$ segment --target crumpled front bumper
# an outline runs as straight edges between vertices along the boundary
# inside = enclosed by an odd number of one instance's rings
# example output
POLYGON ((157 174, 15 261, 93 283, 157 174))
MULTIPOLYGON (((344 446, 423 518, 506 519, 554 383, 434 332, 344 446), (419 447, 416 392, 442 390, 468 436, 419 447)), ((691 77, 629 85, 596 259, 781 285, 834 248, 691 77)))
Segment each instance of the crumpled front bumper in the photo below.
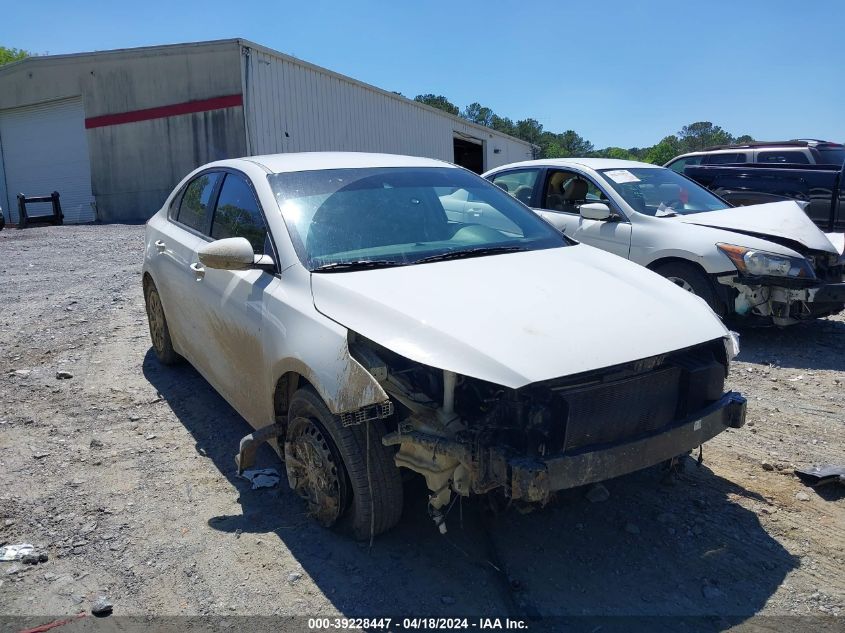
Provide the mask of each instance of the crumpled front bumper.
POLYGON ((511 498, 534 502, 545 502, 552 492, 610 479, 654 465, 682 454, 704 443, 728 428, 739 428, 744 425, 746 416, 746 399, 737 392, 728 392, 718 401, 698 412, 693 416, 645 437, 621 443, 588 448, 581 452, 543 459, 527 458, 512 458, 508 463, 511 474, 509 485, 511 498))
POLYGON ((816 280, 790 279, 779 277, 757 277, 726 275, 717 278, 722 298, 741 318, 762 319, 764 323, 773 323, 778 326, 786 326, 806 320, 834 314, 840 311, 845 303, 845 281, 823 283, 816 280), (729 295, 727 288, 732 288, 735 292, 729 295))

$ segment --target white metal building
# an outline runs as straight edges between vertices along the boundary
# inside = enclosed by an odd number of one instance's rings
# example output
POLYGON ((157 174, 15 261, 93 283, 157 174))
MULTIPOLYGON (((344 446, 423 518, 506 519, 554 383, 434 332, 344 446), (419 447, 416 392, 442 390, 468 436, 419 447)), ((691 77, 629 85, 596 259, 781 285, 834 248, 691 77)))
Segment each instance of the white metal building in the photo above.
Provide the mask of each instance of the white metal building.
POLYGON ((532 156, 532 145, 419 103, 241 39, 54 56, 32 57, 0 68, 0 203, 8 221, 17 222, 17 194, 46 195, 58 190, 67 222, 143 220, 153 215, 174 185, 192 168, 216 159, 268 153, 332 150, 398 153, 436 158, 458 163, 478 172, 532 156))

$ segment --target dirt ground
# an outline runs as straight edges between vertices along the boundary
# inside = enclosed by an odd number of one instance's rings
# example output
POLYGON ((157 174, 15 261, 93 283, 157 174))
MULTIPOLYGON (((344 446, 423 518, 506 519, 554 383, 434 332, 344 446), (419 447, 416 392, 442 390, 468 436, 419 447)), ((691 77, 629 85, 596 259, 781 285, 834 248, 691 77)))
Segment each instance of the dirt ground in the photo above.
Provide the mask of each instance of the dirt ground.
MULTIPOLYGON (((752 616, 814 616, 812 628, 841 627, 845 610, 845 487, 805 488, 793 474, 793 467, 845 463, 845 322, 842 316, 792 328, 741 331, 742 353, 730 372, 729 385, 748 397, 748 426, 724 433, 704 446, 702 467, 689 458, 677 477, 652 469, 607 482, 609 500, 591 503, 583 489, 568 491, 546 510, 525 514, 512 510, 490 517, 474 502, 453 508, 444 538, 426 515, 425 490, 410 487, 401 524, 369 547, 314 525, 287 485, 257 491, 237 476, 234 461, 239 439, 251 429, 190 366, 160 367, 151 352, 141 292, 142 226, 67 226, 0 231, 0 543, 29 542, 50 555, 42 565, 0 562, 0 615, 33 616, 36 622, 91 610, 91 602, 104 593, 114 605, 114 615, 275 615, 416 616, 483 615, 534 620, 554 616, 707 616, 717 630, 745 626, 752 616)), ((259 466, 284 468, 266 446, 259 454, 259 466)))

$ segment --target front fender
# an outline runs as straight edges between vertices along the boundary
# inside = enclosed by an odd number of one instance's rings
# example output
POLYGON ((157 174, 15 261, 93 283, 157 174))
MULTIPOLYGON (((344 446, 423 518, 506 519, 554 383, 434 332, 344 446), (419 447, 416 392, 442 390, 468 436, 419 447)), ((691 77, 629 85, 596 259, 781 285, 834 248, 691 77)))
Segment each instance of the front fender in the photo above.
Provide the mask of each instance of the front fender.
POLYGON ((294 372, 300 375, 312 385, 332 413, 339 414, 351 411, 387 400, 388 396, 381 386, 366 369, 349 354, 348 346, 344 343, 342 353, 329 360, 324 354, 318 353, 325 362, 314 362, 319 368, 310 366, 298 358, 289 357, 281 360, 273 366, 272 374, 276 377, 276 381, 287 373, 294 372))

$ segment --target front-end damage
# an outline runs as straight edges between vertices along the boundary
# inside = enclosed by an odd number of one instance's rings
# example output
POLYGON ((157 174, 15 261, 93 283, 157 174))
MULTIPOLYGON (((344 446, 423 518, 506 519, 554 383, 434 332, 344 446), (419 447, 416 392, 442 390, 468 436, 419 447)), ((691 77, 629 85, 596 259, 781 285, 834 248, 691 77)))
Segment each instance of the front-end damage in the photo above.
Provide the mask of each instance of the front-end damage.
POLYGON ((696 447, 727 428, 743 426, 746 401, 736 393, 724 393, 724 382, 729 362, 737 352, 735 338, 719 339, 681 350, 616 366, 532 384, 513 389, 432 367, 410 360, 350 331, 349 353, 377 380, 394 404, 387 421, 389 432, 383 439, 384 445, 396 447, 395 464, 424 476, 429 490, 433 519, 444 530, 442 510, 455 495, 466 496, 500 490, 509 499, 546 504, 555 491, 600 481, 660 463, 696 447))
POLYGON ((782 327, 839 313, 845 308, 845 257, 824 252, 808 251, 804 253, 807 263, 807 274, 793 277, 755 274, 744 271, 716 276, 724 300, 736 315, 782 327))

